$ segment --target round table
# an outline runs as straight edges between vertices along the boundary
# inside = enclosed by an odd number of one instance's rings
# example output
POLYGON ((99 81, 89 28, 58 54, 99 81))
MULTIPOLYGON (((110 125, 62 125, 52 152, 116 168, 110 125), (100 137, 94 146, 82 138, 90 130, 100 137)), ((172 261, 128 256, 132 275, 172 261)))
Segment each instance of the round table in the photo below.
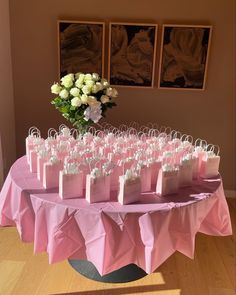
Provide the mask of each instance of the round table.
POLYGON ((1 192, 0 199, 0 225, 5 226, 11 225, 16 226, 22 240, 26 242, 34 242, 34 253, 47 251, 49 258, 49 263, 53 263, 68 259, 71 265, 79 271, 80 267, 74 261, 88 261, 94 265, 98 273, 97 279, 101 280, 105 276, 123 268, 128 265, 140 276, 151 273, 171 255, 176 251, 180 252, 193 259, 194 253, 195 236, 197 232, 213 235, 231 235, 232 231, 229 212, 220 176, 210 179, 203 179, 194 182, 192 187, 181 188, 177 195, 161 197, 152 192, 142 194, 139 203, 124 205, 120 205, 116 200, 117 193, 112 193, 110 202, 90 204, 83 198, 63 200, 58 196, 58 189, 45 190, 35 173, 30 173, 25 156, 16 161, 11 168, 1 192))

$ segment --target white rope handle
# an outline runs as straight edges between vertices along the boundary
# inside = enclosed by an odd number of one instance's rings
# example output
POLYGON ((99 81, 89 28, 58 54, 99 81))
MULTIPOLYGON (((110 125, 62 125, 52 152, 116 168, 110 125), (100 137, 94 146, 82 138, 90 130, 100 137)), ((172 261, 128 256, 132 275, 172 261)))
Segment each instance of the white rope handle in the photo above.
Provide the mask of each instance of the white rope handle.
POLYGON ((213 153, 217 156, 219 156, 220 148, 218 145, 210 144, 208 144, 206 150, 208 151, 210 151, 215 152, 213 153))
POLYGON ((57 129, 51 128, 49 128, 48 131, 48 137, 51 137, 56 138, 56 137, 58 134, 56 130, 57 129))
POLYGON ((33 126, 31 127, 30 127, 28 131, 28 135, 36 135, 37 137, 41 137, 41 135, 40 131, 37 127, 33 126))
POLYGON ((195 142, 194 146, 197 147, 195 146, 199 146, 203 148, 207 147, 207 141, 199 138, 198 137, 195 141, 195 142), (198 143, 199 141, 199 145, 198 143))

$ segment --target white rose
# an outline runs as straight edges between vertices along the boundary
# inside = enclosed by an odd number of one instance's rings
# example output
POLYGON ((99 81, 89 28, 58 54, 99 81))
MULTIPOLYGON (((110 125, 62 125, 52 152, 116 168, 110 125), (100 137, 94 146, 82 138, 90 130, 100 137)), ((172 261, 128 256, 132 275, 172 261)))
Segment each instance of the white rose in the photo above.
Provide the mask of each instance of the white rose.
POLYGON ((75 74, 75 78, 78 79, 81 75, 85 75, 83 73, 79 72, 75 74))
POLYGON ((81 99, 78 97, 74 97, 71 101, 71 105, 75 107, 80 107, 82 103, 81 99))
POLYGON ((72 80, 69 78, 64 78, 66 79, 61 79, 61 84, 67 88, 71 87, 73 84, 73 80, 72 80))
POLYGON ((93 87, 95 83, 93 80, 86 80, 85 84, 86 82, 86 86, 87 85, 91 87, 93 87))
POLYGON ((61 84, 66 87, 68 88, 72 86, 73 84, 74 79, 74 75, 73 74, 69 74, 61 78, 61 84))
POLYGON ((75 86, 80 89, 84 86, 83 82, 79 81, 79 80, 78 78, 75 82, 75 86))
POLYGON ((75 87, 71 89, 70 92, 71 95, 76 97, 79 96, 80 92, 81 91, 77 88, 75 87))
POLYGON ((112 88, 110 87, 106 89, 106 94, 107 96, 111 96, 112 94, 112 88))
POLYGON ((92 93, 97 93, 100 89, 98 88, 100 87, 95 84, 92 88, 92 93))
POLYGON ((96 82, 96 86, 99 88, 99 92, 101 90, 103 90, 103 86, 100 82, 96 82))
POLYGON ((85 76, 85 75, 81 73, 78 77, 76 81, 76 83, 83 84, 85 76))
POLYGON ((64 99, 68 98, 69 94, 67 90, 65 89, 64 89, 60 91, 59 96, 64 99))
POLYGON ((92 79, 92 75, 90 74, 85 74, 84 80, 86 81, 87 80, 91 80, 92 79))
POLYGON ((93 80, 98 81, 99 79, 99 75, 97 73, 93 73, 92 76, 93 80))
POLYGON ((102 79, 101 81, 101 85, 102 84, 104 88, 108 88, 110 85, 106 79, 102 79))
POLYGON ((109 97, 106 95, 102 95, 101 98, 101 102, 104 104, 108 102, 109 102, 109 97))
POLYGON ((88 102, 88 96, 84 94, 81 96, 81 100, 83 104, 87 104, 88 102))
POLYGON ((52 85, 51 88, 51 93, 55 94, 59 94, 62 88, 61 87, 58 83, 56 83, 52 85))
POLYGON ((84 94, 90 94, 91 90, 91 87, 87 85, 86 85, 82 87, 82 90, 84 94))
POLYGON ((118 94, 117 90, 114 88, 112 88, 110 87, 106 89, 106 95, 113 97, 116 97, 118 94))
POLYGON ((118 93, 116 89, 114 88, 113 87, 111 96, 113 97, 117 97, 118 93))
POLYGON ((95 105, 100 104, 100 102, 98 102, 96 98, 93 96, 89 96, 88 99, 88 103, 90 106, 94 106, 95 105))

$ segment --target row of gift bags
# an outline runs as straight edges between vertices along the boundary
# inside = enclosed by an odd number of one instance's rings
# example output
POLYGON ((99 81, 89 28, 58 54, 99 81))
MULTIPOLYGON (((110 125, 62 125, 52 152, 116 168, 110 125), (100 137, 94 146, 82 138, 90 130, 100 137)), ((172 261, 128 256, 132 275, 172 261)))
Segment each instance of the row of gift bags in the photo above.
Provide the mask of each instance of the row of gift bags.
POLYGON ((164 164, 160 161, 139 167, 135 166, 131 166, 124 170, 124 166, 116 166, 107 171, 101 167, 90 170, 84 166, 80 171, 76 163, 68 163, 63 165, 62 161, 52 160, 45 162, 40 162, 40 157, 38 157, 38 162, 37 169, 38 179, 42 181, 45 188, 59 187, 59 194, 62 199, 75 198, 81 198, 85 196, 86 200, 91 203, 106 201, 110 200, 111 191, 117 191, 118 201, 122 204, 128 204, 138 201, 142 192, 149 192, 153 191, 162 196, 178 193, 179 188, 192 185, 194 179, 201 177, 213 177, 218 175, 220 156, 216 156, 203 159, 199 166, 199 158, 187 157, 181 161, 181 165, 176 165, 169 163, 164 164))

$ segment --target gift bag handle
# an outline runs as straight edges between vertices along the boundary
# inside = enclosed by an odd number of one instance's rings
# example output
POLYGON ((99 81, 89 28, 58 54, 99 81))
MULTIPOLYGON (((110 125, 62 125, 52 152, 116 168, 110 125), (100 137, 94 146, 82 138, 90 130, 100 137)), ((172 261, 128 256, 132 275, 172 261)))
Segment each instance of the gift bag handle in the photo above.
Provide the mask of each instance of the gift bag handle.
POLYGON ((199 138, 198 137, 195 141, 194 147, 195 145, 195 147, 198 146, 203 147, 203 148, 207 147, 207 141, 199 138), (199 141, 199 146, 198 144, 199 141))
POLYGON ((56 130, 57 129, 51 128, 49 128, 48 131, 48 137, 50 138, 51 137, 55 139, 58 134, 56 130))
POLYGON ((219 156, 220 148, 218 145, 210 144, 208 144, 206 148, 207 151, 210 151, 215 152, 213 153, 217 156, 219 156))
POLYGON ((29 128, 28 132, 28 136, 36 134, 36 137, 41 137, 41 135, 40 131, 37 127, 33 126, 29 128))

